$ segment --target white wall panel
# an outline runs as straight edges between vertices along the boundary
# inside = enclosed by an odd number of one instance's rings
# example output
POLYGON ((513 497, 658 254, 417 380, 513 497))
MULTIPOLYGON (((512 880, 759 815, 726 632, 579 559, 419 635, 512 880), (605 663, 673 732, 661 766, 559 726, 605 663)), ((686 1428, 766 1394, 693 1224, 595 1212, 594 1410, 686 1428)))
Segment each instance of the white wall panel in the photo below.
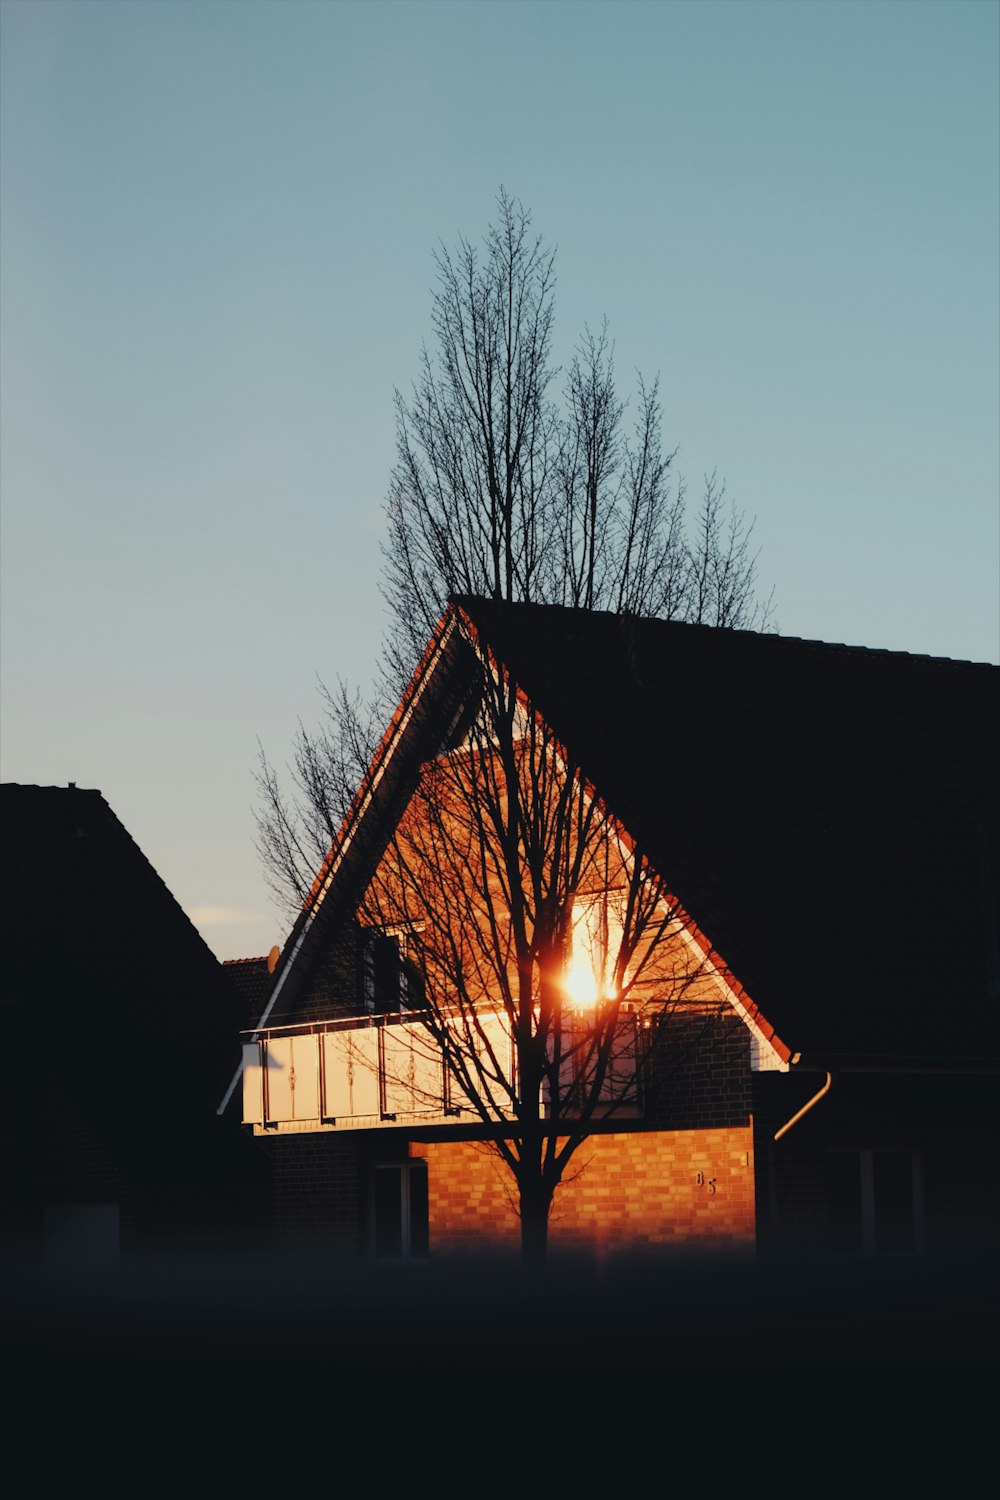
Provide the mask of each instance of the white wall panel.
POLYGON ((386 1113, 440 1113, 443 1107, 443 1069, 439 1052, 424 1027, 418 1023, 386 1026, 382 1034, 383 1060, 383 1083, 386 1113))
POLYGON ((265 1042, 267 1119, 273 1121, 319 1119, 318 1037, 311 1035, 291 1037, 272 1037, 265 1042))
POLYGON ((325 1081, 325 1110, 327 1118, 343 1119, 367 1115, 379 1116, 380 1110, 378 1067, 378 1031, 372 1028, 326 1033, 323 1038, 325 1081))

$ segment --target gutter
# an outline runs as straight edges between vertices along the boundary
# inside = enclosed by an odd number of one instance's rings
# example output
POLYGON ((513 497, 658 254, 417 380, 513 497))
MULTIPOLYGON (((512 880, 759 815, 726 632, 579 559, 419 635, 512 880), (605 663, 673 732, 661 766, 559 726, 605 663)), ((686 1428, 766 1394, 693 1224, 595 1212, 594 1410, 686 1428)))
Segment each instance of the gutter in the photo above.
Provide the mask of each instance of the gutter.
POLYGON ((789 1059, 790 1068, 825 1073, 825 1083, 772 1137, 776 1142, 786 1134, 831 1091, 834 1068, 839 1073, 906 1076, 991 1077, 1000 1072, 1000 1062, 994 1058, 972 1059, 960 1056, 929 1061, 918 1058, 887 1058, 846 1055, 824 1059, 805 1058, 797 1051, 789 1059))
POLYGON ((938 1055, 932 1058, 922 1055, 889 1054, 831 1053, 808 1055, 797 1052, 790 1055, 789 1062, 797 1071, 823 1073, 830 1071, 837 1073, 924 1076, 965 1076, 994 1075, 1000 1072, 1000 1054, 973 1055, 965 1054, 938 1055))

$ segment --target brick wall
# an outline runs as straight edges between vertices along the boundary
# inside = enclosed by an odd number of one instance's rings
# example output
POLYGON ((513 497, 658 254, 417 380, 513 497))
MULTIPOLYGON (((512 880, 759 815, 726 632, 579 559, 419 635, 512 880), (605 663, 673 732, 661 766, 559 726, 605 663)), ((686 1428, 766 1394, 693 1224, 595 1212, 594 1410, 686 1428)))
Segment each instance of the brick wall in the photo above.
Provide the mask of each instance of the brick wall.
MULTIPOLYGON (((358 930, 353 922, 345 922, 337 927, 321 948, 319 956, 310 972, 307 984, 295 1001, 295 1018, 299 1021, 323 1020, 341 1016, 357 1016, 362 1010, 358 961, 358 930)), ((270 1024, 279 1024, 273 1016, 270 1024)), ((279 1005, 278 1015, 284 1015, 279 1005)))
POLYGON ((751 1105, 750 1036, 746 1026, 731 1008, 715 1004, 702 1010, 668 1013, 659 1019, 649 1061, 644 1113, 647 1123, 663 1130, 682 1130, 742 1126, 748 1121, 751 1105))
MULTIPOLYGON (((591 1137, 579 1148, 555 1197, 550 1220, 550 1248, 598 1256, 699 1249, 753 1250, 755 1230, 752 1131, 748 1125, 713 1130, 616 1133, 591 1137)), ((430 1253, 517 1251, 519 1244, 519 1223, 508 1189, 510 1175, 492 1151, 480 1143, 441 1142, 412 1145, 411 1152, 428 1160, 430 1253)))
MULTIPOLYGON (((599 1255, 712 1245, 728 1250, 754 1246, 755 1230, 748 1032, 735 1013, 715 1007, 664 1016, 657 1032, 646 1093, 644 1128, 592 1135, 578 1151, 556 1196, 550 1223, 553 1248, 599 1255)), ((334 1254, 363 1254, 367 1241, 366 1208, 371 1166, 407 1149, 403 1136, 381 1130, 337 1135, 292 1134, 269 1141, 273 1164, 275 1241, 283 1249, 322 1247, 334 1254)), ((428 1159, 431 1253, 516 1251, 519 1247, 519 1220, 507 1188, 511 1178, 487 1143, 443 1140, 411 1146, 411 1154, 428 1159)))
POLYGON ((982 1076, 969 1080, 944 1076, 836 1075, 830 1092, 776 1144, 772 1136, 822 1084, 822 1074, 759 1076, 753 1081, 762 1249, 826 1251, 831 1243, 831 1213, 827 1177, 831 1152, 874 1150, 914 1152, 918 1171, 917 1216, 922 1244, 928 1251, 994 1249, 1000 1244, 1000 1132, 997 1125, 997 1081, 982 1076))
POLYGON ((322 1249, 336 1255, 357 1256, 363 1249, 364 1144, 359 1136, 337 1136, 329 1134, 307 1134, 273 1138, 267 1142, 273 1165, 273 1237, 277 1249, 293 1251, 322 1249))

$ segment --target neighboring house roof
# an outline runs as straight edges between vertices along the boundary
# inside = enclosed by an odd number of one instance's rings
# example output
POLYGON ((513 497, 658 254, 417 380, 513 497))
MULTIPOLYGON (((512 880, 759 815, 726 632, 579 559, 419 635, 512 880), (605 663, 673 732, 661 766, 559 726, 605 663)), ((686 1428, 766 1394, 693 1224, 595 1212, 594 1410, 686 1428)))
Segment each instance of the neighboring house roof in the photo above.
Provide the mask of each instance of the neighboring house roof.
POLYGON ((7 1043, 22 1060, 12 1069, 15 1090, 23 1090, 21 1123, 30 1122, 41 1107, 40 1078, 51 1080, 87 1115, 125 1170, 145 1172, 155 1159, 168 1170, 186 1142, 203 1151, 202 1125, 216 1133, 213 1108, 233 1062, 235 1034, 241 1022, 239 1002, 219 962, 99 791, 78 788, 0 785, 0 873, 2 877, 0 995, 7 1043))
MULTIPOLYGON (((456 632, 503 664, 635 841, 642 847, 792 1056, 822 1066, 977 1068, 1000 1061, 1000 979, 996 952, 1000 877, 1000 668, 989 666, 671 622, 461 598, 446 615, 378 752, 402 799, 429 747, 428 713, 413 717, 413 704, 438 705, 438 736, 446 733, 467 678, 456 632)), ((327 929, 323 907, 342 912, 355 896, 364 867, 334 850, 294 930, 276 974, 275 1002, 284 987, 283 1013, 293 1008, 296 976, 327 929)), ((363 846, 366 807, 360 800, 338 848, 363 846)))
POLYGON ((226 960, 222 961, 224 972, 239 994, 243 1014, 242 1027, 249 1027, 257 1020, 264 1006, 271 984, 271 978, 278 956, 278 949, 274 948, 269 955, 226 960))

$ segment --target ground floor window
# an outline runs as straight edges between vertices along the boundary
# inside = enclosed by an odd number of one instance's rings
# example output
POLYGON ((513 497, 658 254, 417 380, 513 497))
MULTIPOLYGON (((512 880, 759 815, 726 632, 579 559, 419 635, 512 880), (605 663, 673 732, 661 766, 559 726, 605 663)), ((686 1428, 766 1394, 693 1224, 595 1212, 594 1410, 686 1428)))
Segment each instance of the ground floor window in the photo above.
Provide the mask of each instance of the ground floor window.
POLYGON ((426 1162, 418 1159, 404 1162, 376 1165, 372 1171, 370 1199, 370 1241, 372 1252, 376 1259, 394 1260, 426 1257, 428 1253, 428 1195, 426 1162))
POLYGON ((828 1227, 830 1247, 846 1253, 881 1254, 913 1251, 923 1249, 922 1175, 919 1152, 905 1149, 863 1149, 829 1151, 826 1158, 828 1227))

